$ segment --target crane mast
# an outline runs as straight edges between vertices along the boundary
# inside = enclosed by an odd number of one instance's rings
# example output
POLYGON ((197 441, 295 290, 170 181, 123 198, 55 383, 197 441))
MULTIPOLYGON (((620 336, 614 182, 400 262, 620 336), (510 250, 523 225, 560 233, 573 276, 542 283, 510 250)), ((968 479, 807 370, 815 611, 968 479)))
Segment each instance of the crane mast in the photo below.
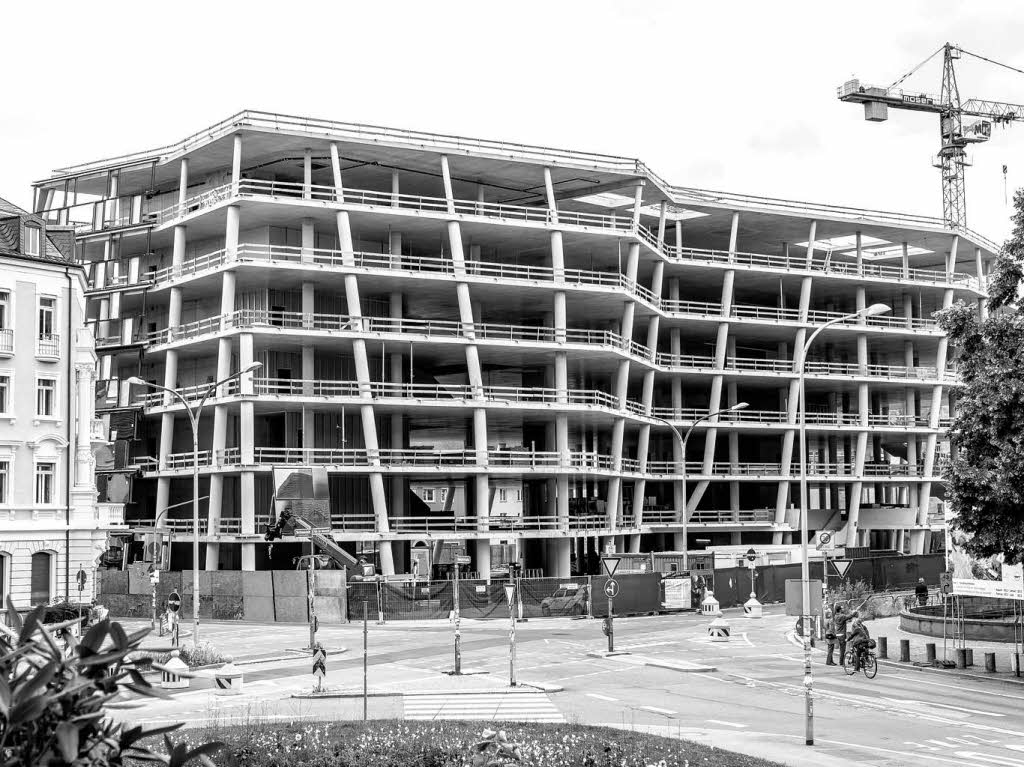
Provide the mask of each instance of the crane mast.
POLYGON ((987 141, 991 136, 992 123, 1005 124, 1024 119, 1024 105, 981 99, 969 99, 962 102, 954 63, 963 54, 1024 74, 1024 71, 996 62, 947 42, 919 65, 887 88, 866 85, 855 79, 846 82, 837 90, 840 101, 863 104, 865 119, 872 122, 887 121, 889 108, 935 113, 939 115, 940 149, 932 164, 941 171, 944 222, 953 230, 962 230, 966 227, 965 169, 970 163, 966 150, 968 144, 987 141), (908 77, 941 52, 944 54, 941 86, 939 95, 917 92, 899 87, 908 77), (964 115, 981 119, 964 126, 964 115))

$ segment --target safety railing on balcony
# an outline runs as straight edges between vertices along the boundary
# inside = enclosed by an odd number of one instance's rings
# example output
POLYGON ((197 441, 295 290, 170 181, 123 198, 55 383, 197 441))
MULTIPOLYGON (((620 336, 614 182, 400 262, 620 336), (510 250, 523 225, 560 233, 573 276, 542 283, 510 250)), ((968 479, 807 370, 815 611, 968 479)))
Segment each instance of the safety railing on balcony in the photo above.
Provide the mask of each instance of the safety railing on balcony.
MULTIPOLYGON (((722 413, 715 422, 706 422, 705 428, 710 428, 716 425, 754 424, 796 426, 797 421, 790 422, 788 412, 779 410, 755 410, 745 409, 722 413)), ((915 416, 908 416, 896 414, 881 414, 869 413, 867 425, 873 427, 930 428, 930 419, 927 415, 915 416)), ((839 411, 809 411, 806 415, 806 424, 814 425, 856 426, 861 425, 859 414, 839 411)), ((651 409, 651 416, 679 423, 691 423, 708 415, 705 409, 682 409, 677 412, 669 407, 655 407, 651 409)), ((944 416, 939 422, 939 428, 949 428, 953 419, 944 416)))
MULTIPOLYGON (((179 265, 165 267, 150 274, 157 284, 184 277, 231 263, 279 263, 296 264, 307 263, 337 268, 378 269, 390 272, 453 276, 457 273, 451 257, 420 256, 366 252, 356 252, 346 255, 340 250, 316 248, 308 249, 292 246, 276 246, 243 243, 232 253, 223 248, 197 256, 179 265)), ((518 280, 533 282, 547 282, 575 286, 619 288, 655 306, 661 301, 651 290, 628 278, 621 272, 577 269, 557 270, 551 267, 470 260, 465 262, 465 275, 505 281, 518 280)))
POLYGON ((41 358, 54 359, 59 358, 60 354, 60 337, 58 334, 46 333, 37 336, 36 343, 36 355, 41 358))
POLYGON ((0 328, 0 354, 10 354, 14 352, 14 328, 4 327, 6 328, 0 328))
MULTIPOLYGON (((811 325, 822 324, 845 316, 847 313, 816 310, 810 310, 806 321, 801 320, 800 313, 797 309, 754 305, 734 304, 731 308, 729 317, 735 319, 777 323, 781 322, 811 325)), ((660 306, 665 313, 703 317, 722 318, 722 304, 715 302, 683 301, 662 300, 660 306)), ((920 331, 938 331, 937 323, 930 319, 880 315, 867 318, 865 325, 872 328, 887 328, 920 331)), ((837 325, 844 326, 857 326, 861 324, 855 319, 849 319, 837 325)))
POLYGON ((496 220, 547 225, 572 226, 636 235, 654 249, 677 261, 700 261, 790 270, 805 270, 862 277, 959 285, 978 289, 978 280, 965 273, 948 274, 941 270, 905 269, 901 266, 847 263, 829 257, 813 259, 809 264, 806 258, 699 248, 678 248, 659 241, 653 232, 642 225, 634 226, 632 217, 612 214, 559 210, 556 218, 547 207, 519 205, 403 194, 371 190, 345 189, 340 201, 333 186, 321 185, 306 186, 301 182, 243 179, 236 185, 228 183, 189 198, 182 204, 177 203, 144 215, 149 222, 161 225, 236 197, 300 200, 304 199, 436 214, 481 216, 496 220))
MULTIPOLYGON (((603 391, 570 389, 561 394, 555 388, 486 386, 478 388, 462 384, 428 384, 373 382, 361 385, 356 381, 334 381, 318 379, 289 379, 262 378, 254 380, 254 391, 257 395, 323 397, 358 397, 365 393, 376 399, 386 399, 440 401, 470 401, 482 399, 487 401, 525 404, 570 405, 594 406, 615 409, 619 408, 617 398, 603 391)), ((629 403, 630 406, 639 408, 638 403, 629 403)))
MULTIPOLYGON (((863 366, 856 364, 808 360, 806 364, 806 373, 810 376, 830 376, 837 375, 848 376, 935 380, 938 374, 935 367, 869 364, 863 366)), ((792 361, 762 358, 726 357, 723 371, 771 372, 795 375, 792 361)), ((716 370, 714 357, 699 355, 676 355, 662 352, 657 355, 657 364, 670 368, 680 368, 704 371, 712 371, 716 370)), ((941 380, 955 380, 957 376, 955 371, 945 371, 941 380)))
POLYGON ((702 262, 718 264, 722 263, 789 271, 810 271, 850 276, 941 284, 952 284, 978 289, 978 280, 969 274, 957 272, 948 275, 944 270, 934 270, 868 263, 856 264, 829 258, 816 257, 809 263, 805 257, 742 252, 731 253, 727 250, 685 247, 681 248, 665 245, 662 249, 668 258, 680 262, 702 262))
POLYGON ((653 359, 652 350, 609 330, 571 328, 563 330, 542 326, 489 323, 469 323, 447 320, 399 319, 379 317, 350 318, 346 315, 245 309, 225 315, 217 315, 170 328, 157 329, 146 334, 147 343, 154 345, 193 338, 233 328, 256 329, 280 328, 289 330, 390 334, 416 335, 428 338, 462 338, 468 340, 579 344, 603 347, 623 351, 646 360, 653 359))

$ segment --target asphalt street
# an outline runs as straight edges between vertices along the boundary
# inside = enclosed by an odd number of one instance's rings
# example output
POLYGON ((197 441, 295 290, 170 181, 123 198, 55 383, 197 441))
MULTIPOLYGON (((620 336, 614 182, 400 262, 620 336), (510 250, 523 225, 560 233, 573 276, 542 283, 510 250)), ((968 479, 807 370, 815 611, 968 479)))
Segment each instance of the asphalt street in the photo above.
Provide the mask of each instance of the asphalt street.
MULTIPOLYGON (((727 611, 733 634, 728 642, 712 642, 707 635, 707 619, 693 614, 616 619, 616 650, 627 654, 600 657, 608 645, 598 620, 558 618, 534 620, 517 625, 517 678, 557 692, 526 688, 508 689, 508 624, 503 621, 462 622, 463 669, 485 672, 456 678, 439 673, 453 665, 453 631, 449 622, 368 626, 368 717, 519 719, 604 724, 682 737, 795 765, 966 765, 970 767, 1024 767, 1024 686, 1011 680, 963 676, 883 662, 875 680, 824 665, 824 653, 814 652, 814 748, 804 745, 805 711, 801 648, 791 632, 793 620, 776 607, 758 621, 727 611), (668 667, 682 662, 715 669, 691 673, 668 667)), ((243 695, 231 697, 214 696, 212 679, 197 678, 188 691, 175 691, 170 701, 126 701, 117 714, 131 721, 237 722, 258 719, 359 719, 364 714, 362 697, 297 698, 313 685, 305 625, 204 624, 204 639, 246 661, 243 695)), ((329 649, 327 687, 345 697, 362 689, 362 625, 322 627, 317 638, 329 649)))

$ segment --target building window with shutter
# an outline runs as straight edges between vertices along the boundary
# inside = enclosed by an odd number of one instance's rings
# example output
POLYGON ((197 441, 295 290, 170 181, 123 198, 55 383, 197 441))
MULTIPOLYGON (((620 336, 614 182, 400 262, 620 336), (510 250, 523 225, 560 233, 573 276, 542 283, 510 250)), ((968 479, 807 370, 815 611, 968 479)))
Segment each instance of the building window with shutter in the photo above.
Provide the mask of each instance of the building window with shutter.
POLYGON ((35 503, 39 505, 48 505, 54 503, 55 487, 56 467, 54 463, 38 463, 36 466, 35 481, 35 503))
POLYGON ((0 414, 6 414, 9 412, 10 400, 10 375, 0 375, 0 414))
POLYGON ((10 463, 7 461, 0 461, 0 504, 8 504, 9 482, 9 477, 10 463))
POLYGON ((52 553, 46 552, 38 552, 32 555, 31 564, 31 593, 30 597, 32 605, 48 604, 51 600, 51 578, 53 559, 52 553))
POLYGON ((41 378, 37 380, 37 416, 44 417, 54 417, 56 413, 56 380, 41 378))
POLYGON ((39 227, 28 224, 25 228, 25 241, 24 254, 28 256, 39 257, 41 252, 41 231, 39 227))

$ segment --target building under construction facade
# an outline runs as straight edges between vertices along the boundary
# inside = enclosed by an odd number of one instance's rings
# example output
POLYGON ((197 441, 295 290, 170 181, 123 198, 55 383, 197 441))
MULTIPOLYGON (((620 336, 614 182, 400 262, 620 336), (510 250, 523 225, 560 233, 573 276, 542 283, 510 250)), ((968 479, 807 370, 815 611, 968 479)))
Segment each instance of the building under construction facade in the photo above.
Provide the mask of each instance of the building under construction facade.
POLYGON ((258 361, 263 366, 214 390, 199 420, 201 567, 250 570, 289 566, 302 541, 287 535, 270 549, 262 533, 275 514, 283 473, 309 471, 330 519, 330 535, 352 553, 374 553, 382 573, 422 571, 453 541, 474 559, 470 569, 487 576, 513 561, 558 577, 587 570, 597 552, 794 544, 799 541, 799 419, 795 357, 817 326, 875 303, 890 305, 889 314, 850 318, 823 331, 806 362, 809 528, 834 531, 840 544, 919 553, 931 548, 931 529, 941 529, 942 467, 950 446, 945 436, 957 383, 947 343, 931 314, 959 299, 980 305, 994 245, 968 231, 951 232, 937 219, 673 187, 636 159, 245 111, 170 146, 62 169, 36 185, 35 211, 53 223, 75 225, 90 284, 89 315, 100 360, 97 406, 116 449, 99 487, 120 487, 128 526, 172 531, 171 567, 191 567, 193 449, 188 414, 168 393, 126 382, 135 375, 197 401, 211 384, 258 361), (700 422, 683 449, 672 431, 742 402, 748 406, 700 422))

